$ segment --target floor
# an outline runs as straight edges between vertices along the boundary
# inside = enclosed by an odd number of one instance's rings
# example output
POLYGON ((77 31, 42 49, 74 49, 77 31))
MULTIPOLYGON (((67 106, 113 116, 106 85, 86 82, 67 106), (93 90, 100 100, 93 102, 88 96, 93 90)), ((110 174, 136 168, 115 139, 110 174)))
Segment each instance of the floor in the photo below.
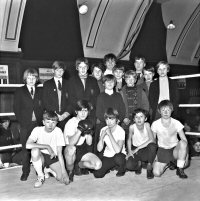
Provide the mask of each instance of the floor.
POLYGON ((137 175, 133 172, 127 172, 125 176, 119 178, 115 176, 116 170, 110 173, 101 179, 95 179, 92 174, 81 176, 75 176, 74 182, 67 186, 59 183, 53 178, 47 179, 42 187, 37 189, 33 187, 36 177, 34 170, 32 169, 29 177, 27 181, 23 182, 19 180, 21 173, 21 167, 17 167, 9 169, 4 169, 0 170, 0 201, 7 201, 5 200, 14 201, 22 200, 30 201, 57 201, 61 200, 74 201, 115 201, 122 200, 131 201, 179 201, 177 200, 186 201, 200 201, 200 158, 191 160, 191 166, 185 170, 189 178, 184 180, 181 179, 176 176, 176 172, 168 169, 161 178, 155 178, 151 180, 146 180, 146 171, 144 168, 141 175, 137 175))

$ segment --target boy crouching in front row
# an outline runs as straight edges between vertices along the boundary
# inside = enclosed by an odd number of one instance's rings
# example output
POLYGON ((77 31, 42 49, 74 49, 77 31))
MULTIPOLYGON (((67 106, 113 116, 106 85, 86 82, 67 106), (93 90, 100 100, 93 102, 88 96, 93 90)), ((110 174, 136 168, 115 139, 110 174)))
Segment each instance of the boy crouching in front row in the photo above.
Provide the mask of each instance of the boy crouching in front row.
POLYGON ((56 127, 58 121, 58 117, 56 113, 51 111, 48 111, 43 113, 43 122, 44 126, 34 128, 32 132, 27 141, 26 146, 27 149, 31 149, 31 158, 33 166, 36 172, 37 172, 38 178, 34 186, 34 187, 38 188, 41 187, 44 182, 46 176, 43 171, 43 167, 50 168, 50 169, 58 181, 65 184, 69 184, 69 178, 66 170, 62 153, 62 147, 65 146, 65 143, 63 134, 60 128, 56 127))

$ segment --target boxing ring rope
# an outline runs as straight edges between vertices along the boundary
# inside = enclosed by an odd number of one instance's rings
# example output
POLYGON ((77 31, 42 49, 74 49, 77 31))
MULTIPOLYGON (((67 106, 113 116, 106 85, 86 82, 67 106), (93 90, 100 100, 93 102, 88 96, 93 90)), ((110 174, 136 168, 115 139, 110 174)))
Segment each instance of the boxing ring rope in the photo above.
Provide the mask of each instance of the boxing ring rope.
MULTIPOLYGON (((178 79, 189 78, 200 77, 200 74, 191 74, 189 75, 185 75, 177 76, 169 77, 172 79, 178 79)), ((21 144, 17 144, 15 145, 4 146, 0 147, 0 151, 3 150, 15 148, 19 148, 23 146, 21 144)), ((0 84, 0 87, 20 87, 24 85, 25 84, 0 84)), ((200 107, 200 104, 179 104, 179 107, 183 107, 181 108, 188 107, 200 107)), ((200 132, 185 132, 186 136, 187 135, 199 136, 200 138, 200 132)), ((3 116, 15 116, 14 112, 9 112, 11 113, 0 113, 0 117, 3 116)), ((41 87, 44 85, 40 84, 37 86, 41 87)))

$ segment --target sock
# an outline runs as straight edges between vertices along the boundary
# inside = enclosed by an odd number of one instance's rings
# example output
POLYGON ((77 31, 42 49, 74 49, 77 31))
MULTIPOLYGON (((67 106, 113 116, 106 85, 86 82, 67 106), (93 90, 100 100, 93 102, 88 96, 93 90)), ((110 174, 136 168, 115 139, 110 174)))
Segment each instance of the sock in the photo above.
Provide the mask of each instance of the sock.
POLYGON ((42 162, 41 157, 40 159, 36 161, 32 161, 32 163, 36 172, 37 172, 39 178, 40 177, 44 177, 44 174, 42 168, 42 162))
POLYGON ((183 168, 185 164, 185 160, 180 160, 179 158, 177 161, 177 167, 179 168, 183 168))

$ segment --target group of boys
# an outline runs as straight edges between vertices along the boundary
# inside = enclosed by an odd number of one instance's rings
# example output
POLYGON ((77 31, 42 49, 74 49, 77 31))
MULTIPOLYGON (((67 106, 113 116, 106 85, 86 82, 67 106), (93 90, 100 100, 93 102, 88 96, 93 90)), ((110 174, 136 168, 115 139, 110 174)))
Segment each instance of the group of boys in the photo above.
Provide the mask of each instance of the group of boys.
MULTIPOLYGON (((92 169, 93 174, 97 178, 102 178, 113 169, 117 170, 116 176, 123 176, 127 170, 135 171, 136 174, 141 174, 142 162, 147 162, 147 178, 150 179, 156 176, 161 176, 167 167, 172 165, 177 159, 177 175, 181 178, 188 178, 183 169, 187 163, 187 140, 183 131, 183 125, 177 120, 171 117, 172 112, 177 110, 177 89, 167 75, 169 71, 169 65, 165 62, 159 62, 157 66, 157 71, 160 77, 153 82, 154 68, 144 68, 146 64, 144 58, 137 57, 135 60, 135 70, 129 70, 124 73, 125 67, 122 65, 116 65, 116 58, 114 54, 109 54, 104 57, 105 72, 103 64, 96 64, 92 65, 92 75, 88 75, 89 64, 87 58, 81 58, 76 60, 76 69, 78 73, 66 80, 63 77, 65 67, 63 62, 57 61, 53 63, 54 77, 44 83, 42 93, 37 89, 36 84, 38 79, 38 75, 34 69, 28 69, 24 75, 25 86, 21 87, 28 92, 30 101, 24 99, 22 93, 22 89, 16 90, 14 107, 16 116, 19 122, 23 122, 21 116, 30 109, 30 115, 26 118, 27 126, 21 124, 23 137, 22 145, 26 156, 31 149, 31 160, 38 177, 34 187, 40 187, 49 176, 49 172, 59 181, 67 185, 74 180, 74 175, 88 174, 88 169, 92 169), (41 120, 41 112, 45 111, 41 120), (150 120, 146 113, 150 112, 150 120), (27 105, 26 111, 22 110, 27 105), (178 134, 181 140, 178 140, 177 134, 178 134), (43 126, 38 122, 42 121, 43 126)), ((27 180, 30 169, 26 170, 28 156, 23 165, 22 181, 27 180)))

